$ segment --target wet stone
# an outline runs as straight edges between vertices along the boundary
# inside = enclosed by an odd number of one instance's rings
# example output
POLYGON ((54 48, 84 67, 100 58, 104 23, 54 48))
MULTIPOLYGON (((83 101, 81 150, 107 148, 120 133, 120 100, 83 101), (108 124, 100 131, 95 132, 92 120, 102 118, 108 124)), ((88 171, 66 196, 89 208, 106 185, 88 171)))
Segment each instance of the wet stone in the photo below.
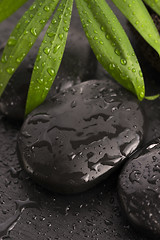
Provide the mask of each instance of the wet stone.
POLYGON ((157 138, 141 150, 136 153, 125 165, 119 177, 119 196, 121 201, 122 207, 127 217, 133 225, 139 229, 143 234, 146 233, 149 237, 149 239, 160 239, 160 138, 157 138))
POLYGON ((113 88, 108 84, 106 80, 92 80, 77 85, 66 90, 46 101, 29 115, 22 126, 18 139, 18 150, 20 160, 24 168, 32 177, 35 180, 50 190, 63 193, 74 193, 84 191, 92 187, 110 175, 117 167, 121 165, 128 155, 132 153, 142 141, 144 120, 136 97, 117 84, 112 84, 113 88))

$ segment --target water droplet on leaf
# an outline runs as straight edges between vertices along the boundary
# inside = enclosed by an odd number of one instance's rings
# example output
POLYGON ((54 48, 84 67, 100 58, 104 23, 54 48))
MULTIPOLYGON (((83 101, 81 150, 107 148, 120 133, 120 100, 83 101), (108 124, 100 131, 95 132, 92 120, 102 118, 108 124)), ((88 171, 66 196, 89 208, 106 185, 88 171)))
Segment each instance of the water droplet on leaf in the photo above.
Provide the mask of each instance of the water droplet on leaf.
POLYGON ((122 60, 120 61, 122 65, 126 65, 127 63, 128 62, 124 59, 120 59, 122 60))
POLYGON ((32 35, 35 36, 37 36, 36 28, 31 28, 31 30, 30 30, 32 35))
POLYGON ((13 73, 15 69, 13 67, 9 67, 9 69, 8 67, 6 71, 10 74, 12 74, 13 73))
POLYGON ((55 72, 53 68, 48 68, 47 71, 48 72, 50 76, 54 76, 55 72))
POLYGON ((43 48, 45 49, 43 50, 46 55, 47 53, 47 56, 50 52, 50 48, 49 47, 45 47, 47 48, 43 48))
POLYGON ((15 45, 17 41, 15 37, 10 37, 7 44, 9 45, 7 46, 14 46, 15 45))
POLYGON ((62 40, 64 36, 63 33, 58 35, 60 40, 62 40))
POLYGON ((45 6, 44 9, 47 13, 50 9, 50 7, 49 6, 45 6))

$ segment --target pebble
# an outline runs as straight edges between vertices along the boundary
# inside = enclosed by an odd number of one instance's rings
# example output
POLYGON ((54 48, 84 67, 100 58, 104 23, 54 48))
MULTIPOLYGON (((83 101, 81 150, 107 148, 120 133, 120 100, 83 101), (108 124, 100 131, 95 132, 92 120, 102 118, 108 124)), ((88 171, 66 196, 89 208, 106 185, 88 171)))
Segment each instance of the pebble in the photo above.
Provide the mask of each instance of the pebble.
POLYGON ((61 92, 45 102, 30 114, 29 114, 22 127, 18 139, 18 146, 19 158, 24 168, 31 176, 37 182, 52 191, 70 194, 84 191, 94 186, 101 181, 109 176, 117 167, 121 166, 122 162, 135 150, 142 141, 144 128, 144 119, 138 102, 135 96, 117 84, 113 84, 114 88, 109 85, 106 80, 91 80, 77 85, 61 92))
POLYGON ((144 233, 151 237, 148 239, 160 239, 160 138, 157 138, 136 153, 125 165, 119 177, 119 184, 118 188, 119 192, 119 196, 123 211, 131 223, 139 230, 144 233))

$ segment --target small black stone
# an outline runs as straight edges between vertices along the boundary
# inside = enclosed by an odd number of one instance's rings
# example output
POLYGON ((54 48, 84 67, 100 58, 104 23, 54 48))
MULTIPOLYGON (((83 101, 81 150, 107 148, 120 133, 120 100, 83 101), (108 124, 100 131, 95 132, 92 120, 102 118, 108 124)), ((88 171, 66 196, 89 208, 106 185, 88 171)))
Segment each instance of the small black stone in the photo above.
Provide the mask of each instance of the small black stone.
POLYGON ((144 119, 136 97, 115 83, 102 80, 92 80, 77 85, 66 90, 58 94, 45 102, 31 113, 24 122, 18 140, 18 147, 20 160, 25 170, 40 184, 53 191, 64 193, 74 193, 84 191, 90 188, 105 178, 123 162, 129 154, 133 152, 141 142, 143 134, 143 129, 144 119))
POLYGON ((133 225, 139 229, 143 233, 147 234, 151 237, 148 239, 160 239, 160 138, 158 138, 136 153, 125 165, 119 177, 119 188, 118 186, 120 200, 121 200, 122 207, 127 217, 133 225))

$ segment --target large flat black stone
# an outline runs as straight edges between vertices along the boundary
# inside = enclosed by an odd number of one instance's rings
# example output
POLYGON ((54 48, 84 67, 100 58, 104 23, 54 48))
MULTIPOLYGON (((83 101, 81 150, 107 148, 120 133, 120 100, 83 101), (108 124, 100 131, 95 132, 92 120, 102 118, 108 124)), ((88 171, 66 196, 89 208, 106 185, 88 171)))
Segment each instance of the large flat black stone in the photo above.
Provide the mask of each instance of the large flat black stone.
POLYGON ((65 193, 74 193, 83 191, 88 189, 95 185, 103 179, 105 179, 138 147, 142 141, 143 135, 144 119, 137 99, 129 92, 116 84, 106 80, 91 80, 77 85, 56 95, 37 108, 29 114, 22 127, 18 140, 18 149, 20 153, 20 159, 24 168, 31 176, 35 180, 47 188, 53 191, 65 193))

